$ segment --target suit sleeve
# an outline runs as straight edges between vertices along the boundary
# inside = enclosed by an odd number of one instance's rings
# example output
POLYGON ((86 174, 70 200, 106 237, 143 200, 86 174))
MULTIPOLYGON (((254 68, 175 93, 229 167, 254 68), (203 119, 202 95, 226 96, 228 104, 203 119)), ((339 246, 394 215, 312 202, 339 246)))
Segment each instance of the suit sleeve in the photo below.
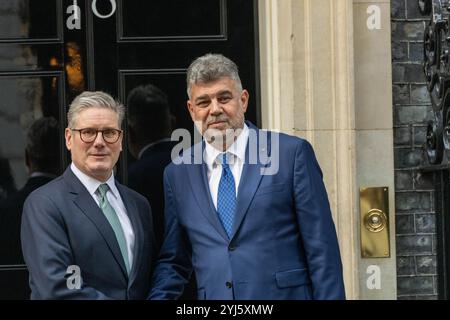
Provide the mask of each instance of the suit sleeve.
POLYGON ((192 272, 191 253, 191 247, 187 237, 183 228, 180 224, 177 217, 177 207, 173 192, 166 169, 164 173, 165 207, 165 231, 164 240, 156 266, 153 275, 151 290, 149 299, 156 300, 170 300, 177 299, 182 295, 185 285, 187 284, 192 272))
POLYGON ((345 293, 343 281, 341 259, 335 227, 333 221, 326 191, 322 178, 322 173, 313 151, 312 147, 307 141, 303 141, 297 146, 295 158, 294 177, 295 206, 302 242, 304 247, 313 290, 313 298, 321 300, 328 299, 345 299, 345 293))
POLYGON ((69 289, 68 280, 72 273, 67 273, 67 268, 72 265, 76 265, 72 253, 64 222, 59 210, 55 204, 48 198, 42 195, 32 194, 25 202, 22 216, 21 235, 22 248, 24 257, 30 276, 30 284, 32 291, 32 297, 38 299, 111 299, 101 292, 85 285, 81 282, 81 288, 77 289, 69 289))

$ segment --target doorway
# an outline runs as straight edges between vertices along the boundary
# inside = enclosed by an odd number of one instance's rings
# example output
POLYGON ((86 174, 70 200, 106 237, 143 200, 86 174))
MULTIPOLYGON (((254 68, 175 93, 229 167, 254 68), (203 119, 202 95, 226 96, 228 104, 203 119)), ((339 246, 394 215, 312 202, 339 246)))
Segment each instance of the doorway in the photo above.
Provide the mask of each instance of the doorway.
MULTIPOLYGON (((27 195, 40 184, 35 181, 38 175, 30 176, 25 157, 29 128, 40 118, 53 118, 58 122, 57 156, 51 173, 43 173, 48 180, 61 173, 71 161, 63 141, 67 108, 75 96, 85 90, 99 90, 106 91, 125 103, 130 92, 138 86, 150 84, 156 86, 166 94, 173 119, 173 128, 183 128, 193 132, 193 125, 186 108, 187 97, 185 80, 186 70, 192 60, 208 52, 222 53, 232 59, 239 67, 243 86, 250 91, 250 106, 245 118, 256 124, 260 125, 258 32, 257 1, 239 0, 126 0, 55 0, 43 1, 21 0, 9 0, 0 2, 0 89, 2 100, 0 104, 0 299, 28 299, 29 294, 27 270, 20 251, 20 220, 23 203, 27 195)), ((117 178, 128 185, 128 168, 135 161, 126 144, 116 171, 117 178)))

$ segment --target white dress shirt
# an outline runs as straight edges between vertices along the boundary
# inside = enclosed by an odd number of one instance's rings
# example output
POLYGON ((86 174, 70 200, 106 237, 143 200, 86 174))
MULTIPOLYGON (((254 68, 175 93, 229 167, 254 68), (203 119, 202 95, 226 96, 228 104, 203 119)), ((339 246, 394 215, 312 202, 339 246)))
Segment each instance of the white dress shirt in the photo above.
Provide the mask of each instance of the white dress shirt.
MULTIPOLYGON (((225 153, 215 148, 205 140, 205 160, 208 170, 207 170, 210 192, 213 203, 217 211, 217 204, 218 188, 222 173, 222 166, 217 157, 225 153)), ((245 123, 243 129, 236 140, 225 152, 233 155, 234 161, 229 162, 230 169, 234 177, 236 190, 236 197, 238 193, 238 189, 245 159, 245 155, 249 134, 249 129, 245 123)))
MULTIPOLYGON (((111 174, 111 176, 105 183, 110 187, 106 194, 107 198, 117 215, 123 230, 126 242, 128 253, 129 265, 131 270, 132 266, 135 241, 135 235, 133 231, 132 226, 122 199, 118 190, 115 184, 114 174, 111 174)), ((97 204, 100 208, 100 199, 98 193, 96 192, 99 186, 103 183, 87 175, 80 170, 71 162, 71 170, 86 188, 97 204)))

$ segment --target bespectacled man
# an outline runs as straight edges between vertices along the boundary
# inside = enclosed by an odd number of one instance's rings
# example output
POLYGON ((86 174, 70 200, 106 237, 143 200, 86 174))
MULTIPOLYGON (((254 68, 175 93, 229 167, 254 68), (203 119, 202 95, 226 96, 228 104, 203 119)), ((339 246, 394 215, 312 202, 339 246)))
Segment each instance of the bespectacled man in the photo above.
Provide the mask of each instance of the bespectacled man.
POLYGON ((76 97, 70 106, 68 114, 68 126, 65 130, 66 147, 71 153, 72 162, 63 175, 33 192, 26 200, 22 217, 21 236, 22 249, 29 272, 32 299, 143 299, 148 294, 154 241, 151 211, 148 201, 141 195, 118 183, 114 178, 113 170, 122 150, 123 133, 121 126, 124 116, 124 107, 105 92, 85 92, 76 97))

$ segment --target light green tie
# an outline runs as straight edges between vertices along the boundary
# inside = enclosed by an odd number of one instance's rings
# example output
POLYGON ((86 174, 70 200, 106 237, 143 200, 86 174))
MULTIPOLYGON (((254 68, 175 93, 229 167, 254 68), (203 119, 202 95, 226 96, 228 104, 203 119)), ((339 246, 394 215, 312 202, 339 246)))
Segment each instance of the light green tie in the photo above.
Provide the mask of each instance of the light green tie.
POLYGON ((106 194, 110 187, 106 184, 101 184, 98 188, 98 192, 100 196, 100 207, 111 226, 114 232, 119 245, 122 256, 124 260, 126 268, 128 274, 130 273, 130 269, 126 242, 123 230, 117 215, 115 211, 109 202, 107 198, 106 194))

